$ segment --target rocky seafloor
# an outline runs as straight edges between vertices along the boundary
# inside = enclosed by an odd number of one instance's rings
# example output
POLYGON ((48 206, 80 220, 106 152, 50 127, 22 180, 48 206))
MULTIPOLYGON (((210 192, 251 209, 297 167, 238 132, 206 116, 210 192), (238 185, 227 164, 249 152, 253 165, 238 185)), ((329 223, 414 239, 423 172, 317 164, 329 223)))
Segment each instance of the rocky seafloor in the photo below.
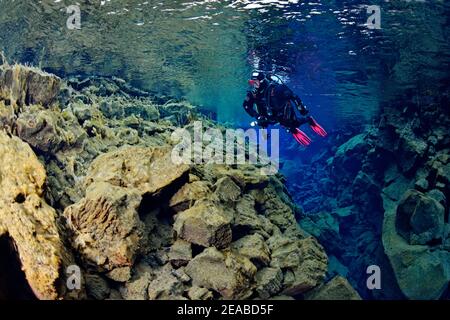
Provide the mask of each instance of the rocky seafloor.
MULTIPOLYGON (((202 299, 360 299, 359 295, 343 276, 327 277, 328 258, 322 245, 296 222, 303 213, 293 202, 280 176, 264 176, 256 166, 198 165, 176 164, 171 160, 172 141, 171 134, 178 127, 191 128, 193 120, 202 120, 205 127, 223 128, 200 113, 197 108, 183 101, 157 97, 131 87, 120 79, 89 78, 85 79, 72 78, 64 80, 35 68, 4 63, 0 70, 0 299, 202 299), (69 286, 76 284, 71 271, 75 265, 81 269, 80 287, 69 286)), ((431 201, 431 196, 412 194, 413 199, 431 201)), ((413 240, 420 242, 430 238, 426 236, 413 240)), ((442 209, 437 200, 436 209, 442 209)))

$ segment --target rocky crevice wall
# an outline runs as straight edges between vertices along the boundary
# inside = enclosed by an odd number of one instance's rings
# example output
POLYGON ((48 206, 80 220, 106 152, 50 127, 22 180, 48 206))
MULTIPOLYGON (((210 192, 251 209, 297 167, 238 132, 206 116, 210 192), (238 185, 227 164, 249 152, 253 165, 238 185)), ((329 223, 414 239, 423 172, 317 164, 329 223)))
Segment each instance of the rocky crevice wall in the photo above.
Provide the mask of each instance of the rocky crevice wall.
POLYGON ((364 297, 390 299, 429 299, 448 298, 448 288, 450 279, 449 170, 450 166, 449 159, 450 140, 448 136, 450 118, 447 97, 443 95, 423 105, 406 102, 403 107, 386 104, 377 126, 369 126, 345 141, 338 134, 334 139, 341 142, 335 148, 323 154, 311 165, 315 174, 305 179, 305 187, 314 180, 318 182, 307 196, 301 196, 296 200, 307 203, 306 213, 301 217, 300 223, 304 229, 316 236, 325 247, 330 258, 329 275, 340 274, 348 276, 364 297), (382 273, 382 290, 368 290, 365 282, 367 278, 366 267, 373 264, 380 266, 382 273))

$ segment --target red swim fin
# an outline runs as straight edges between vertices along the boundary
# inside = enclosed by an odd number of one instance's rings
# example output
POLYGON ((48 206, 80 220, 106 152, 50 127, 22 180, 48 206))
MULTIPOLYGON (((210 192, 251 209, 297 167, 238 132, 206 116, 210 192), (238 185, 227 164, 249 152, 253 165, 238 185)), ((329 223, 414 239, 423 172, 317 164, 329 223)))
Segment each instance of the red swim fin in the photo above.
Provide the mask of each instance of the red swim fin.
POLYGON ((313 131, 317 134, 323 137, 324 137, 328 134, 327 133, 312 117, 311 118, 310 126, 313 131))
POLYGON ((295 138, 298 143, 304 146, 308 146, 311 142, 311 139, 302 131, 297 128, 296 127, 294 134, 293 132, 293 137, 295 138))

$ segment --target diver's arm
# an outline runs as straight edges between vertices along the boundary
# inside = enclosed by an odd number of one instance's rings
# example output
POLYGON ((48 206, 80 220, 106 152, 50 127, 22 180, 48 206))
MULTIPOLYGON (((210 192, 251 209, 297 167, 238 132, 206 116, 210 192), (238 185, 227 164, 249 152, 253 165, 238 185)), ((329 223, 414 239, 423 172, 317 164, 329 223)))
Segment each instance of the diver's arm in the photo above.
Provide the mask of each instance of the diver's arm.
POLYGON ((258 115, 254 108, 254 100, 253 93, 249 91, 248 93, 247 91, 247 95, 243 103, 243 107, 245 110, 251 117, 256 118, 258 115))
POLYGON ((309 111, 303 103, 302 101, 297 95, 293 94, 292 97, 292 99, 295 103, 301 115, 305 116, 306 115, 310 112, 309 111))

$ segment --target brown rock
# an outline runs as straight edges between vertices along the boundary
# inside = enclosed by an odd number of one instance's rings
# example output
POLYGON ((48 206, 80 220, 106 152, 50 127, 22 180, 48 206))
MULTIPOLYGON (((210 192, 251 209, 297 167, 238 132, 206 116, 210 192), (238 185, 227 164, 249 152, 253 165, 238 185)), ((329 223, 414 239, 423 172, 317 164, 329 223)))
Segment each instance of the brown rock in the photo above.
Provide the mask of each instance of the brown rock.
POLYGON ((106 182, 114 186, 118 186, 130 189, 134 188, 141 194, 157 194, 164 188, 186 175, 186 180, 189 168, 189 165, 175 165, 171 159, 171 148, 149 148, 125 146, 117 150, 99 156, 92 163, 86 178, 86 185, 88 186, 94 182, 106 182))
POLYGON ((171 199, 168 205, 177 212, 183 211, 188 209, 188 208, 192 207, 196 200, 198 200, 207 197, 210 192, 211 192, 209 188, 207 183, 203 181, 197 181, 190 183, 186 184, 180 189, 175 194, 171 199))
POLYGON ((192 300, 210 300, 214 297, 213 296, 212 292, 205 288, 200 287, 196 286, 192 286, 188 291, 188 297, 192 300))
POLYGON ((250 285, 256 273, 256 267, 246 258, 235 254, 230 251, 219 252, 216 248, 212 247, 206 249, 200 254, 190 261, 186 268, 186 272, 192 279, 192 284, 201 287, 213 290, 221 294, 224 299, 245 299, 251 295, 251 290, 250 285))
MULTIPOLYGON (((44 168, 28 145, 15 137, 11 138, 0 130, 0 231, 7 234, 15 243, 27 280, 37 297, 41 299, 55 299, 66 295, 66 267, 73 264, 73 258, 65 248, 60 233, 55 210, 48 205, 43 198, 46 175, 44 168)), ((79 296, 83 295, 84 290, 75 290, 70 295, 79 296)))
POLYGON ((73 234, 72 241, 73 246, 82 256, 86 263, 96 265, 102 270, 109 271, 116 268, 132 266, 136 254, 143 236, 143 224, 140 220, 137 211, 142 197, 135 191, 111 185, 107 183, 100 182, 91 185, 86 192, 86 197, 79 202, 67 208, 64 212, 68 225, 73 234))
POLYGON ((226 202, 232 202, 237 201, 241 194, 241 190, 239 186, 228 176, 226 176, 219 179, 218 180, 215 185, 215 193, 220 200, 226 202))
POLYGON ((177 268, 187 265, 187 264, 192 258, 192 252, 191 243, 180 239, 179 239, 174 242, 170 249, 169 256, 169 260, 174 267, 177 268))
POLYGON ((252 235, 244 236, 244 237, 236 241, 231 244, 231 249, 237 251, 241 255, 247 257, 253 264, 259 268, 263 267, 268 265, 270 261, 270 251, 267 245, 264 241, 264 238, 259 234, 254 234, 252 235))
POLYGON ((120 267, 112 270, 107 273, 106 274, 106 275, 108 278, 117 282, 124 282, 128 281, 131 277, 131 268, 129 267, 120 267))
POLYGON ((191 208, 178 214, 174 224, 174 229, 176 232, 178 237, 192 243, 206 247, 215 246, 218 248, 225 248, 230 244, 232 237, 230 224, 228 220, 224 218, 224 214, 221 208, 212 202, 208 201, 202 201, 197 203, 191 208))
POLYGON ((184 287, 181 281, 174 276, 172 272, 173 270, 170 265, 165 265, 159 272, 154 280, 150 282, 148 289, 148 296, 150 300, 177 300, 177 298, 181 296, 184 290, 184 287))

